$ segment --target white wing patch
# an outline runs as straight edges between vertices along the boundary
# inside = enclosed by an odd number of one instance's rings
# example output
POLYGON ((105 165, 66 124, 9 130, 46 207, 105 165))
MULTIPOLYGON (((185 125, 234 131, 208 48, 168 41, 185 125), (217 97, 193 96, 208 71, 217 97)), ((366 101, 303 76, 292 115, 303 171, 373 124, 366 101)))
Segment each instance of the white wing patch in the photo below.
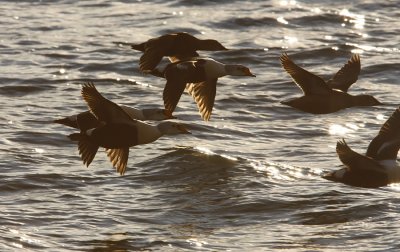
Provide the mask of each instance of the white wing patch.
POLYGON ((343 179, 344 175, 347 171, 347 169, 341 169, 335 172, 334 173, 334 177, 338 179, 343 179))
POLYGON ((134 120, 144 120, 145 118, 141 110, 126 106, 122 105, 119 106, 134 120))
POLYGON ((395 183, 400 182, 400 167, 396 160, 381 160, 383 161, 379 161, 379 164, 383 166, 388 176, 390 183, 395 183))
POLYGON ((382 167, 389 172, 389 171, 394 169, 396 168, 400 169, 396 160, 391 160, 392 159, 388 160, 382 160, 377 162, 382 166, 382 167))

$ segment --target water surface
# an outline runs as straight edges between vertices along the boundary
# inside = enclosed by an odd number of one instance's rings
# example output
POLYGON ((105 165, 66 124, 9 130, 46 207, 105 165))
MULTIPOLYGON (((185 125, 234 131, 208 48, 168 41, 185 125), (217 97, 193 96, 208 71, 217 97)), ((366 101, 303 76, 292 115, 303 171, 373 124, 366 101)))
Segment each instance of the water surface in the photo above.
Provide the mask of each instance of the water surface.
POLYGON ((384 122, 399 105, 399 5, 397 1, 276 1, 66 1, 3 1, 1 7, 0 50, 1 54, 0 97, 0 188, 1 192, 0 249, 6 251, 161 251, 275 251, 394 251, 400 248, 397 235, 399 228, 399 189, 395 185, 378 189, 362 189, 325 181, 320 176, 323 172, 337 169, 341 166, 335 151, 336 141, 344 137, 353 150, 363 153, 384 122), (225 63, 239 63, 249 67, 258 78, 222 77, 219 81, 214 111, 210 122, 203 122, 191 97, 183 95, 175 115, 192 130, 193 135, 162 138, 152 144, 131 148, 126 175, 120 176, 113 170, 104 152, 100 150, 89 169, 84 167, 78 155, 77 146, 65 137, 75 130, 50 123, 54 119, 86 110, 86 106, 80 96, 80 84, 92 80, 103 95, 115 102, 141 108, 162 107, 162 92, 165 80, 145 75, 138 71, 139 53, 113 42, 141 42, 153 37, 175 31, 186 31, 200 38, 215 38, 231 50, 224 52, 207 52, 203 53, 225 63), (279 55, 286 51, 295 62, 313 72, 329 78, 355 53, 361 53, 362 70, 358 82, 348 91, 354 94, 369 93, 385 104, 377 107, 353 108, 326 115, 310 115, 280 104, 284 100, 302 95, 300 91, 280 66, 279 55))

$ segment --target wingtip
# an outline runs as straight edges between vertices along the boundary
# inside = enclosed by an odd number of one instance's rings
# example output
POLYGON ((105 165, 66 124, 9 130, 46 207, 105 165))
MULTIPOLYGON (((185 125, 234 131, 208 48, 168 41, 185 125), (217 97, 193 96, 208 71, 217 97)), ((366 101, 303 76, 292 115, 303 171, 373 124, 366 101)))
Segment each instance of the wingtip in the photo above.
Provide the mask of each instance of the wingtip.
POLYGON ((344 138, 341 138, 343 139, 337 141, 336 150, 336 151, 339 155, 343 153, 347 153, 352 150, 350 148, 347 144, 344 138))
POLYGON ((347 144, 344 138, 341 139, 337 141, 337 146, 340 146, 347 145, 347 144))
POLYGON ((279 56, 280 62, 283 68, 285 66, 286 62, 291 61, 291 60, 286 52, 282 53, 280 57, 279 56))
POLYGON ((173 112, 169 110, 165 109, 164 108, 163 113, 165 117, 165 119, 177 119, 177 117, 173 115, 173 112))
POLYGON ((93 82, 89 81, 87 82, 86 82, 82 84, 81 85, 81 95, 84 96, 86 92, 91 91, 89 90, 94 90, 98 91, 97 90, 93 82))
POLYGON ((125 174, 125 169, 117 169, 117 171, 121 177, 122 176, 125 174))
POLYGON ((289 57, 287 53, 288 52, 283 52, 282 54, 281 52, 280 58, 288 58, 289 57))
POLYGON ((360 54, 356 53, 352 55, 351 59, 355 59, 356 61, 360 61, 360 54))

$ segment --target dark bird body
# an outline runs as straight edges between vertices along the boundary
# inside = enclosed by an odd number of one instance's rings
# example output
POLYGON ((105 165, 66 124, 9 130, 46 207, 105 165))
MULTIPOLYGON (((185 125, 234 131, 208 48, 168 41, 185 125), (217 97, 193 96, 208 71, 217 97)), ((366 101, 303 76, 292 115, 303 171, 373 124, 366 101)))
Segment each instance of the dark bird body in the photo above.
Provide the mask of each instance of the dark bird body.
POLYGON ((228 50, 216 40, 210 39, 201 40, 187 33, 181 32, 177 33, 173 33, 150 39, 148 41, 138 44, 131 45, 132 49, 144 52, 140 59, 140 69, 145 72, 153 70, 158 64, 164 56, 168 56, 173 63, 179 60, 200 56, 198 55, 197 50, 217 51, 222 50, 228 50))
POLYGON ((83 130, 79 133, 70 134, 69 138, 74 141, 78 141, 78 150, 85 165, 89 166, 96 154, 99 147, 106 148, 107 155, 114 166, 120 174, 124 174, 126 169, 129 152, 130 147, 153 142, 163 135, 185 134, 189 133, 182 125, 174 122, 163 122, 155 126, 146 124, 140 121, 136 121, 124 111, 121 107, 105 98, 99 93, 92 83, 83 85, 81 93, 89 108, 91 113, 94 115, 97 121, 97 126, 93 128, 83 130))
POLYGON ((362 155, 352 150, 351 149, 344 140, 338 141, 336 149, 339 158, 346 167, 336 171, 327 173, 323 177, 329 180, 354 186, 374 188, 375 187, 385 186, 391 183, 395 183, 400 182, 400 168, 396 161, 398 152, 400 148, 400 108, 398 108, 382 126, 378 134, 371 142, 368 147, 366 155, 362 155))
POLYGON ((347 108, 358 106, 370 106, 379 105, 382 104, 371 95, 352 95, 347 92, 348 88, 357 80, 360 70, 360 59, 357 54, 353 55, 351 59, 336 73, 332 79, 326 82, 320 77, 309 72, 295 64, 285 53, 280 58, 282 66, 293 79, 300 89, 301 88, 304 94, 302 97, 295 98, 281 103, 290 106, 305 112, 316 114, 323 114, 332 113, 347 108))
POLYGON ((250 76, 255 77, 247 67, 240 65, 232 64, 226 65, 210 58, 195 57, 190 59, 176 62, 168 64, 163 70, 157 70, 157 76, 164 77, 167 81, 163 92, 164 108, 172 113, 175 109, 183 92, 186 88, 188 92, 194 99, 199 109, 200 114, 204 120, 208 121, 211 115, 215 99, 217 82, 218 78, 228 75, 233 76, 250 76))
MULTIPOLYGON (((82 130, 80 131, 85 131, 89 129, 98 127, 101 125, 101 121, 98 120, 94 114, 89 111, 86 111, 81 113, 63 118, 55 120, 53 122, 61 124, 74 128, 82 130)), ((153 120, 157 121, 171 119, 176 119, 168 110, 162 109, 138 109, 126 106, 121 105, 120 107, 133 119, 142 121, 147 120, 153 120)))
POLYGON ((92 143, 105 148, 110 149, 115 149, 123 147, 130 147, 138 145, 138 129, 134 125, 122 123, 112 123, 110 124, 106 124, 92 129, 84 136, 92 143))

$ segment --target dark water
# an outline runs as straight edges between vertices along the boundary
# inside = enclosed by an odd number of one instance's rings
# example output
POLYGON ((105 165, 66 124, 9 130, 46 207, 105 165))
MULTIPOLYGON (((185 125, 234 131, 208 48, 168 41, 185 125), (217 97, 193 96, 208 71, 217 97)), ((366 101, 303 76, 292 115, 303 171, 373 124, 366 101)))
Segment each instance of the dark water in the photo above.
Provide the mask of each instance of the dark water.
POLYGON ((1 54, 0 97, 0 189, 1 193, 0 246, 1 251, 246 251, 396 251, 400 249, 398 238, 400 203, 398 186, 390 186, 379 189, 362 189, 333 183, 320 178, 320 173, 340 168, 340 162, 335 152, 336 141, 343 138, 357 151, 364 153, 370 141, 377 133, 381 125, 399 105, 399 81, 400 3, 395 1, 264 1, 97 1, 2 1, 0 7, 0 50, 1 54), (211 122, 202 122, 192 99, 184 95, 175 114, 190 128, 194 135, 162 138, 153 144, 132 148, 126 175, 121 177, 113 170, 104 153, 100 151, 89 169, 83 167, 76 146, 65 137, 73 130, 50 123, 53 119, 83 111, 86 107, 80 96, 80 82, 93 81, 101 93, 116 102, 141 108, 161 107, 164 80, 140 74, 137 63, 140 55, 127 47, 114 45, 113 41, 140 42, 165 33, 183 30, 201 38, 215 38, 232 51, 203 53, 225 63, 239 63, 249 66, 258 78, 223 77, 219 81, 216 102, 211 122), (346 109, 333 114, 316 116, 303 113, 279 103, 302 93, 280 67, 278 57, 282 52, 288 52, 296 62, 315 73, 330 77, 355 53, 361 53, 362 69, 358 82, 349 90, 352 94, 369 93, 386 104, 375 107, 346 109))

